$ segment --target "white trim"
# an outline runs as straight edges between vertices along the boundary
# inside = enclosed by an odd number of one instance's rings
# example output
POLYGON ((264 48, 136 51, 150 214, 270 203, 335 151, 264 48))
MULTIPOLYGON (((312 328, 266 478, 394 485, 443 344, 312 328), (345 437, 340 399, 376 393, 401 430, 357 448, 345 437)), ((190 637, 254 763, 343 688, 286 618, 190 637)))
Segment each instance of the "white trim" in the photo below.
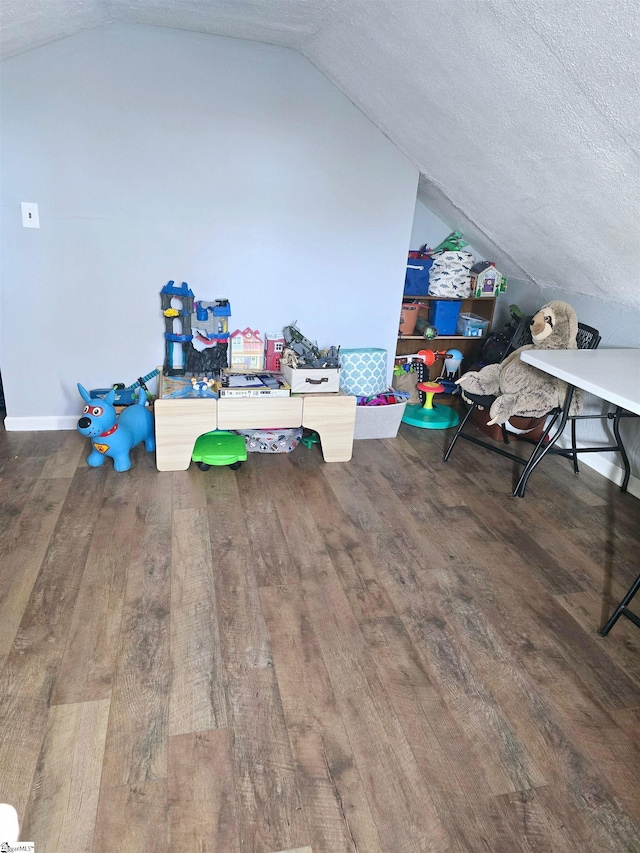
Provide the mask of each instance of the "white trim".
POLYGON ((38 431, 69 430, 76 429, 78 420, 78 415, 73 416, 44 416, 16 417, 6 416, 4 422, 4 427, 6 431, 38 431))
MULTIPOLYGON (((578 455, 578 464, 584 463, 617 485, 621 485, 624 475, 624 470, 607 458, 608 454, 590 453, 587 453, 578 455)), ((631 473, 627 491, 635 497, 640 499, 640 479, 631 473)), ((570 441, 568 437, 563 435, 558 441, 557 445, 565 449, 570 446, 570 441)), ((577 441, 577 447, 588 446, 577 441)))

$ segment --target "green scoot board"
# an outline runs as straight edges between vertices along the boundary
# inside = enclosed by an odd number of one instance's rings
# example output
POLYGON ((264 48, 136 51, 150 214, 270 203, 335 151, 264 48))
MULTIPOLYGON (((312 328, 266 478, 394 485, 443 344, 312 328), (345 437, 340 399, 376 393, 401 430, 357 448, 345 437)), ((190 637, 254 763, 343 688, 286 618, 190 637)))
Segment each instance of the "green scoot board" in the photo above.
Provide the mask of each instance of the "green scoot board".
POLYGON ((201 470, 207 470, 212 466, 228 466, 235 470, 247 459, 247 453, 245 440, 243 436, 225 431, 213 431, 200 436, 196 441, 192 455, 192 461, 196 462, 201 470))

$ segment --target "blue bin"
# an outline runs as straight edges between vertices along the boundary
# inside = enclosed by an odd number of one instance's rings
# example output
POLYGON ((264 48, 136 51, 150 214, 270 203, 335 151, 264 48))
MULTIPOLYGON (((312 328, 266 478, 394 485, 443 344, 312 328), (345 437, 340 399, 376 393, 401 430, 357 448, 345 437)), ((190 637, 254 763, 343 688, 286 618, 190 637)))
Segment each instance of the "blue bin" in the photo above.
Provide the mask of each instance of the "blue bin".
POLYGON ((429 272, 434 260, 430 259, 408 259, 407 266, 404 290, 404 296, 425 296, 428 294, 429 280, 429 272))
POLYGON ((430 303, 429 322, 436 327, 440 336, 452 336, 456 335, 456 329, 461 306, 461 301, 455 300, 435 300, 430 303))

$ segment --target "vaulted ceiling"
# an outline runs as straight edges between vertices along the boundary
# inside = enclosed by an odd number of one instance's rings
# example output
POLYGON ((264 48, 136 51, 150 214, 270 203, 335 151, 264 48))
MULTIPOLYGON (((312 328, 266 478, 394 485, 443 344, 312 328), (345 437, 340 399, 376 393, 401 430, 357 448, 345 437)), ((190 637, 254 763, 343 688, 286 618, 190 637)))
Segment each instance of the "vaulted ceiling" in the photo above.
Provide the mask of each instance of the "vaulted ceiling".
POLYGON ((298 50, 321 71, 420 168, 419 199, 451 226, 457 227, 480 252, 499 261, 504 273, 548 287, 636 306, 640 303, 640 247, 638 217, 640 197, 638 79, 640 12, 636 0, 3 0, 1 9, 0 54, 2 60, 90 28, 121 22, 169 27, 276 44, 298 50))

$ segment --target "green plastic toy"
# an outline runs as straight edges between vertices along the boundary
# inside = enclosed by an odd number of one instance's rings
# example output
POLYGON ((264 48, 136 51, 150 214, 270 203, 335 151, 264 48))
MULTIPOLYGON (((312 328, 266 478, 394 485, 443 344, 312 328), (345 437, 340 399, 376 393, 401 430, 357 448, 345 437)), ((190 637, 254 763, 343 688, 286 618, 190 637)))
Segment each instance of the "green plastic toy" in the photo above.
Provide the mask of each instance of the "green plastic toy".
POLYGON ((459 251, 468 245, 459 231, 454 231, 434 249, 432 251, 432 255, 446 251, 459 251))
POLYGON ((206 471, 212 466, 227 466, 234 470, 238 469, 247 458, 247 451, 244 437, 227 431, 213 431, 200 436, 196 441, 192 455, 192 461, 196 462, 201 471, 206 471))
POLYGON ((318 433, 314 431, 310 431, 309 433, 303 436, 300 442, 309 449, 315 444, 320 444, 320 437, 318 433))

